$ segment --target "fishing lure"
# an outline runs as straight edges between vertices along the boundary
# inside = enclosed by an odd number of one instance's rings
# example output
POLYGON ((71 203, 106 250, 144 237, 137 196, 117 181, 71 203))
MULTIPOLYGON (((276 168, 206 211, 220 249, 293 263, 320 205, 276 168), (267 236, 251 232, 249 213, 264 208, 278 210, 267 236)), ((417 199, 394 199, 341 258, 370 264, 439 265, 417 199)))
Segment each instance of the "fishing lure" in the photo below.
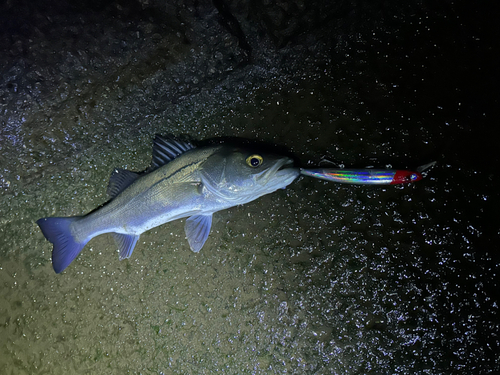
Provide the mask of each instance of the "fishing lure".
POLYGON ((418 172, 402 170, 380 169, 344 169, 322 168, 316 168, 314 169, 301 169, 300 172, 303 175, 325 180, 330 181, 349 184, 378 185, 390 185, 401 184, 419 181, 424 177, 418 172))
POLYGON ((419 167, 415 171, 386 169, 342 169, 326 168, 300 169, 300 173, 303 175, 325 180, 330 181, 349 184, 378 185, 391 185, 411 183, 421 180, 426 175, 423 173, 432 167, 437 163, 433 162, 419 167))

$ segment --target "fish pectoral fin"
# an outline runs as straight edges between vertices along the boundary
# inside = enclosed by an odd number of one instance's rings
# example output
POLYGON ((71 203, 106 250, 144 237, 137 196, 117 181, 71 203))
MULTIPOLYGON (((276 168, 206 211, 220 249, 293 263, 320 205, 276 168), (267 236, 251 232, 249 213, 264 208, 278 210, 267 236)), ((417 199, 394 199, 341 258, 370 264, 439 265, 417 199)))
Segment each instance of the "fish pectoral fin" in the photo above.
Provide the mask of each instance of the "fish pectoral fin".
POLYGON ((129 258, 131 256, 135 246, 140 236, 141 235, 133 235, 127 234, 113 233, 113 236, 118 247, 120 251, 119 258, 121 260, 129 258))
POLYGON ((185 229, 186 237, 189 243, 191 250, 196 253, 200 251, 207 239, 209 235, 211 229, 212 219, 212 214, 207 215, 197 215, 189 217, 186 221, 185 225, 185 229))

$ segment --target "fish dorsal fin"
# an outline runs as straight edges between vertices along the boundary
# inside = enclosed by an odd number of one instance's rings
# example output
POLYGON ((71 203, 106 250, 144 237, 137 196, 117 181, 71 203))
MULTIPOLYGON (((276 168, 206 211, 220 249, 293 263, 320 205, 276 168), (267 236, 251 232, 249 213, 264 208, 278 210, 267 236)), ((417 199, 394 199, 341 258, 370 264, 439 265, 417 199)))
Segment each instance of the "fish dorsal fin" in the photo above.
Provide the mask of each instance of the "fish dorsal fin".
POLYGON ((115 168, 111 174, 108 186, 107 193, 110 198, 114 198, 129 186, 135 181, 136 181, 139 176, 138 174, 124 169, 115 168))
POLYGON ((182 154, 190 150, 195 148, 195 146, 189 142, 184 140, 181 140, 171 135, 164 136, 156 135, 153 144, 152 169, 156 169, 168 163, 182 154))

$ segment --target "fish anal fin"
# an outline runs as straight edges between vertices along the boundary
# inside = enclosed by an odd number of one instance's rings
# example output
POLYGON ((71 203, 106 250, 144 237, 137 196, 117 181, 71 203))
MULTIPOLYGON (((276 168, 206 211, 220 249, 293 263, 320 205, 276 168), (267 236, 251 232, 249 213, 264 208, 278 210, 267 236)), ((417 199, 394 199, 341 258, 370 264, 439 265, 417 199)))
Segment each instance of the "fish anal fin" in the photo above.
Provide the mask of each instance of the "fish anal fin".
POLYGON ((113 236, 118 247, 120 251, 119 258, 121 260, 129 258, 131 256, 135 246, 140 236, 140 235, 125 234, 117 233, 113 233, 113 236))
POLYGON ((197 215, 189 217, 186 221, 185 225, 185 229, 186 237, 189 243, 191 250, 196 253, 200 251, 207 239, 209 235, 211 229, 212 219, 212 214, 205 215, 197 215))

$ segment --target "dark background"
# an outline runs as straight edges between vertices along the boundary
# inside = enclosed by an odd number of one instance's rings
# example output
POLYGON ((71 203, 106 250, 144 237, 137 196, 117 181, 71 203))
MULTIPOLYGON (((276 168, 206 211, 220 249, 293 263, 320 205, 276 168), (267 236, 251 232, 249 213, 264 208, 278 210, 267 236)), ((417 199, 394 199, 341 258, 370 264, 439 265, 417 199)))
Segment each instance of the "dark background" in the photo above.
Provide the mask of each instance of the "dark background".
MULTIPOLYGON (((292 333, 281 354, 297 353, 288 370, 293 373, 488 373, 500 370, 498 301, 499 243, 500 238, 498 185, 499 51, 498 3, 456 1, 264 1, 11 1, 0 4, 0 171, 1 203, 0 255, 5 263, 20 265, 28 280, 35 270, 50 270, 49 248, 32 223, 41 216, 82 213, 102 204, 108 173, 114 165, 138 170, 148 165, 151 140, 155 133, 187 134, 198 139, 225 136, 243 136, 286 146, 306 165, 317 164, 323 156, 345 166, 411 168, 436 160, 437 164, 425 180, 408 188, 376 190, 365 187, 334 187, 322 182, 302 179, 274 206, 287 228, 297 227, 286 250, 266 250, 275 261, 274 277, 289 271, 280 288, 287 298, 271 327, 287 327, 292 333), (278 206, 290 207, 291 220, 278 206)), ((29 369, 30 358, 19 357, 17 335, 10 324, 25 313, 26 305, 14 305, 2 311, 7 342, 3 348, 5 365, 14 372, 29 369)), ((273 346, 257 361, 271 363, 267 371, 281 373, 279 350, 273 346)), ((14 300, 7 291, 17 271, 4 269, 4 301, 14 300)), ((288 238, 286 229, 277 229, 275 238, 288 238)), ((241 213, 227 220, 241 223, 246 213, 241 213)), ((178 370, 189 360, 177 359, 178 370)), ((262 218, 263 223, 274 221, 271 216, 262 218)), ((163 366, 152 359, 155 370, 163 366)))

